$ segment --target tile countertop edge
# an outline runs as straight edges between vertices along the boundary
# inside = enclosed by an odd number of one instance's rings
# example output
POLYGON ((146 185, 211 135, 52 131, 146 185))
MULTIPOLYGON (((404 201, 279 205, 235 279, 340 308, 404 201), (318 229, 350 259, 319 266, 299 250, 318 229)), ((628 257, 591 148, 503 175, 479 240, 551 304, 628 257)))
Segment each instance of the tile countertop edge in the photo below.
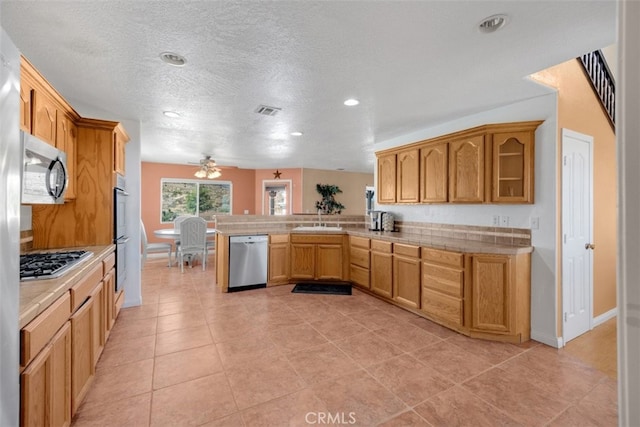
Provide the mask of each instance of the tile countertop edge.
MULTIPOLYGON (((55 249, 58 250, 87 250, 93 252, 94 255, 59 278, 54 279, 20 282, 19 324, 20 328, 24 327, 72 287, 76 283, 84 277, 86 273, 97 264, 102 262, 106 256, 115 250, 115 245, 107 245, 103 246, 97 246, 55 249)), ((47 252, 56 250, 42 250, 47 252)))
POLYGON ((259 229, 224 231, 217 231, 220 235, 227 236, 265 234, 344 234, 387 241, 394 243, 400 243, 427 247, 437 249, 469 253, 495 254, 508 255, 515 255, 533 252, 534 246, 524 246, 490 243, 473 240, 456 239, 440 237, 418 236, 414 234, 410 234, 398 232, 378 232, 365 230, 349 229, 344 229, 341 231, 323 231, 319 230, 309 231, 286 229, 259 229))

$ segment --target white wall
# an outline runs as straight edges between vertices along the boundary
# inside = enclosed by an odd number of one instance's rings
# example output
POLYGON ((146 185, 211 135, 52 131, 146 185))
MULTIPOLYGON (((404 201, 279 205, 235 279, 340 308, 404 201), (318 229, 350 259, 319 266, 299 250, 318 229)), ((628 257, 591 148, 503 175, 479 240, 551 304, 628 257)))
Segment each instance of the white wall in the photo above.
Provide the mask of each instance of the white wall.
POLYGON ((556 285, 556 220, 557 146, 558 142, 557 121, 557 93, 551 92, 549 94, 469 116, 376 144, 375 151, 419 141, 486 124, 535 120, 545 120, 536 130, 535 155, 535 203, 531 205, 462 205, 458 204, 420 205, 376 205, 376 209, 390 211, 398 220, 441 223, 491 226, 493 215, 509 216, 509 227, 530 228, 530 217, 539 217, 540 228, 532 231, 532 243, 535 249, 532 255, 532 277, 531 326, 532 338, 553 346, 558 346, 556 330, 557 316, 556 285))
POLYGON ((66 99, 82 117, 91 118, 121 122, 130 137, 130 141, 126 145, 126 161, 125 165, 126 173, 126 189, 129 194, 126 223, 127 233, 130 239, 127 244, 126 262, 127 266, 127 276, 124 289, 125 293, 124 307, 140 305, 142 301, 141 290, 140 229, 141 207, 140 203, 141 185, 141 162, 140 158, 141 134, 141 127, 140 122, 124 118, 74 99, 66 99))

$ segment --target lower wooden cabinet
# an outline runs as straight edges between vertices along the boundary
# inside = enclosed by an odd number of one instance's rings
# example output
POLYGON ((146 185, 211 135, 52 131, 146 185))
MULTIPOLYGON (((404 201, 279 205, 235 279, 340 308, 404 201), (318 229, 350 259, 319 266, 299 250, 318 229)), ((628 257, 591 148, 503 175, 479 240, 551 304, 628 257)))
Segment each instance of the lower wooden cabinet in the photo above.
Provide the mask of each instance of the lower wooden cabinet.
POLYGON ((290 248, 290 278, 297 280, 343 280, 346 275, 347 267, 345 263, 344 248, 345 235, 312 235, 292 234, 290 248))
POLYGON ((421 305, 421 261, 419 257, 420 247, 401 244, 394 244, 393 249, 393 299, 401 305, 411 308, 419 309, 421 305))
POLYGON ((94 336, 95 332, 94 325, 94 310, 95 302, 91 297, 71 316, 72 358, 72 376, 71 380, 72 406, 72 415, 74 415, 87 393, 94 377, 95 371, 94 336))
POLYGON ((530 254, 514 255, 515 256, 491 255, 474 255, 472 263, 471 318, 470 327, 472 331, 482 333, 501 334, 507 336, 518 336, 522 342, 530 338, 530 287, 527 279, 530 275, 530 254))
POLYGON ((105 322, 105 300, 104 281, 101 281, 94 289, 90 296, 94 303, 92 310, 92 324, 93 330, 92 334, 93 350, 94 363, 96 365, 103 351, 106 339, 105 338, 106 331, 105 322))
POLYGON ((352 283, 358 286, 366 289, 370 289, 370 255, 369 251, 370 245, 370 239, 356 236, 350 236, 349 241, 349 255, 350 263, 349 278, 352 283))
POLYGON ((371 291, 381 296, 391 299, 393 298, 393 264, 392 243, 383 241, 371 240, 371 247, 370 259, 371 267, 370 277, 371 285, 371 291))
POLYGON ((280 284, 287 283, 289 279, 289 238, 288 234, 284 234, 280 235, 269 235, 269 241, 268 264, 268 284, 280 284))
POLYGON ((464 326, 464 301, 465 279, 465 259, 462 253, 426 248, 422 249, 422 311, 430 318, 458 330, 464 326))
POLYGON ((67 321, 54 336, 49 343, 27 367, 20 375, 21 391, 20 425, 25 426, 69 426, 71 422, 71 333, 70 322, 67 321))

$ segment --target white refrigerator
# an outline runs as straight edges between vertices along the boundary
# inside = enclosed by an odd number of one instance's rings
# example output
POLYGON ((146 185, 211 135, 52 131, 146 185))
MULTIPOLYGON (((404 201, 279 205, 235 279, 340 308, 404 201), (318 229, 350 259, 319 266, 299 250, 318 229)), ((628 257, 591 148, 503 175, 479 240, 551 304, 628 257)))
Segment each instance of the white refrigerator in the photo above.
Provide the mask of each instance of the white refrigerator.
POLYGON ((19 422, 19 398, 20 394, 19 377, 19 264, 21 173, 22 156, 19 135, 19 85, 20 59, 18 49, 0 26, 0 426, 17 426, 19 422))

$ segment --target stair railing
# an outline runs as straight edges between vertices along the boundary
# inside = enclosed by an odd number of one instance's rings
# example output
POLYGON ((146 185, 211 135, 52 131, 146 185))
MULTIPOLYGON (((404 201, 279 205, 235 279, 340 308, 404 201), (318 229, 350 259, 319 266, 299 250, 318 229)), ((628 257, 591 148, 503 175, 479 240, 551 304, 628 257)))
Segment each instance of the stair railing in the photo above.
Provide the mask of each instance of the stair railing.
POLYGON ((615 82, 611 72, 601 51, 597 50, 581 56, 578 59, 589 79, 595 92, 598 96, 612 126, 615 131, 615 82))

